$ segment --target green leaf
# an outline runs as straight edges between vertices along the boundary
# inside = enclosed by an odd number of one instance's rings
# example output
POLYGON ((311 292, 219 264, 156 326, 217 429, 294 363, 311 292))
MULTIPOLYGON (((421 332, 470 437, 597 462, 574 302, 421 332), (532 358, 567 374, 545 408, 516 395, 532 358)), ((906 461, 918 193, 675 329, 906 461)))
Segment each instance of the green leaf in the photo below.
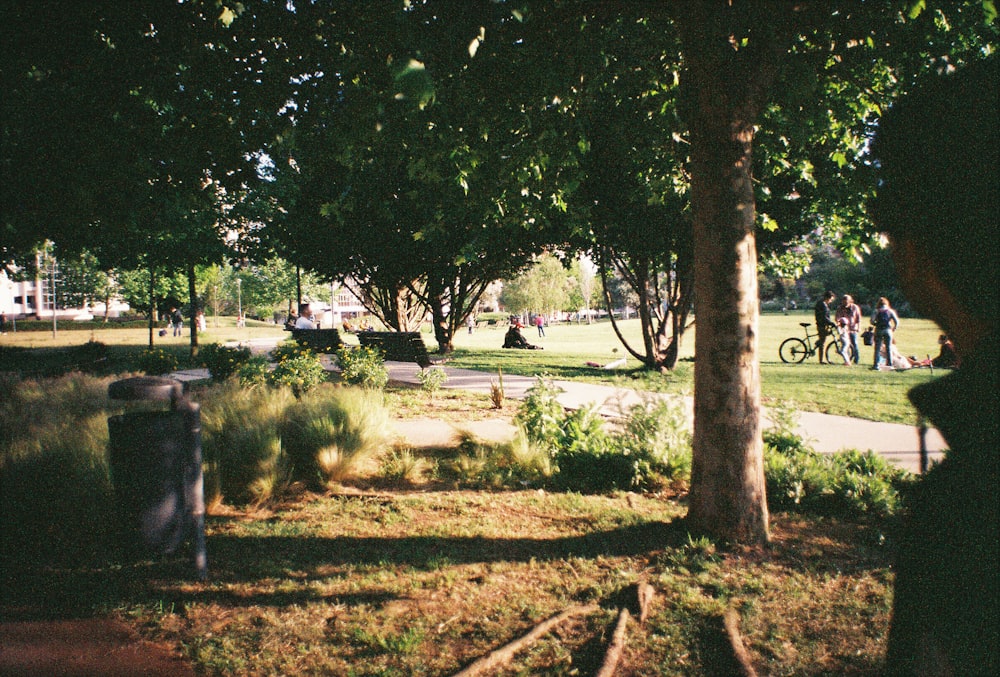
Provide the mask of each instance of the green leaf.
POLYGON ((988 25, 994 23, 998 15, 994 0, 983 0, 984 22, 988 25))
POLYGON ((908 18, 912 20, 917 18, 923 11, 926 7, 926 0, 919 0, 911 5, 907 13, 908 18))

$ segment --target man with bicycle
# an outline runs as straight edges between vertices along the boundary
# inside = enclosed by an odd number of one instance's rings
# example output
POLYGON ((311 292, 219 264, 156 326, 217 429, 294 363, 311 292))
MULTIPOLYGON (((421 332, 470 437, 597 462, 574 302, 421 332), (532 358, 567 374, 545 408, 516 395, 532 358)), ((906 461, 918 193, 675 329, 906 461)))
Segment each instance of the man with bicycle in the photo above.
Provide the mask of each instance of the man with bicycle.
POLYGON ((815 322, 818 330, 817 345, 817 349, 819 360, 821 364, 825 363, 824 354, 824 345, 827 339, 832 333, 836 331, 836 324, 831 318, 830 304, 836 296, 833 291, 827 290, 823 296, 815 305, 814 310, 815 322))

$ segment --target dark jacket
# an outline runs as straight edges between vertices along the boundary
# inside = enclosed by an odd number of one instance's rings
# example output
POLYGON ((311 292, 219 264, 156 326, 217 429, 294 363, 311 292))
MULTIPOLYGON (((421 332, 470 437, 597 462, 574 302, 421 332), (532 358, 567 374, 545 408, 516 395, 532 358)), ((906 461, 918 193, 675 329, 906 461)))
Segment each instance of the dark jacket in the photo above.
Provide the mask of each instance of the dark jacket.
POLYGON ((995 336, 984 339, 982 351, 964 359, 960 370, 911 390, 909 399, 940 431, 950 446, 944 460, 929 471, 908 498, 907 516, 902 530, 897 557, 893 617, 888 649, 888 673, 893 675, 932 674, 978 675, 999 674, 998 641, 1000 630, 1000 519, 1000 460, 998 444, 1000 426, 998 362, 1000 356, 995 336))

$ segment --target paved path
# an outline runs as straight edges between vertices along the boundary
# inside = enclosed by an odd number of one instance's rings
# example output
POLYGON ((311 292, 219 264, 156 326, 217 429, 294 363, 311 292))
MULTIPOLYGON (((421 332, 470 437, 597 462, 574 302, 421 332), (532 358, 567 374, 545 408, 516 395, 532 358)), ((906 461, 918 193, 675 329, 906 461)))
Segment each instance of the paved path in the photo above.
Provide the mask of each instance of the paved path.
MULTIPOLYGON (((920 434, 916 426, 879 422, 813 412, 799 412, 797 431, 814 449, 823 453, 831 453, 845 449, 873 450, 915 474, 920 470, 920 434)), ((557 399, 566 409, 575 409, 594 404, 604 416, 615 416, 632 405, 641 402, 642 394, 633 390, 583 382, 557 380, 552 383, 562 391, 557 399)), ((488 394, 497 375, 485 372, 451 367, 445 364, 441 367, 449 374, 443 388, 461 389, 488 394)), ((537 382, 537 378, 515 375, 503 375, 505 396, 510 399, 522 399, 529 388, 537 382)), ((418 384, 419 366, 409 363, 387 362, 391 380, 418 384)), ((505 428, 498 423, 470 422, 467 427, 483 438, 497 440, 513 434, 513 428, 505 428)), ((947 445, 937 429, 929 429, 924 437, 929 460, 940 460, 947 445)), ((458 426, 445 422, 438 422, 440 440, 446 441, 453 437, 458 426)), ((263 353, 274 347, 276 339, 260 339, 249 343, 252 350, 263 353)), ((204 371, 197 370, 190 374, 178 373, 179 378, 204 378, 204 371)), ((423 421, 421 425, 425 435, 430 427, 432 436, 434 423, 423 421)), ((396 427, 405 437, 407 425, 401 421, 396 427)), ((690 398, 684 399, 690 418, 692 404, 690 398)))
MULTIPOLYGON (((799 412, 797 431, 818 452, 831 453, 845 449, 873 450, 913 473, 919 472, 919 432, 916 426, 878 422, 813 412, 799 412)), ((622 411, 642 401, 643 394, 633 390, 577 381, 555 381, 551 382, 562 391, 556 398, 568 410, 590 405, 597 406, 604 416, 617 416, 622 411)), ((488 393, 496 376, 489 373, 443 366, 449 377, 443 387, 488 393)), ((538 382, 535 378, 505 374, 503 381, 506 398, 522 399, 527 390, 538 382)), ((418 365, 389 362, 390 378, 403 382, 418 383, 418 365)), ((947 444, 936 429, 928 429, 926 436, 926 446, 930 460, 940 460, 947 444)), ((692 415, 692 398, 683 398, 690 419, 692 415)))

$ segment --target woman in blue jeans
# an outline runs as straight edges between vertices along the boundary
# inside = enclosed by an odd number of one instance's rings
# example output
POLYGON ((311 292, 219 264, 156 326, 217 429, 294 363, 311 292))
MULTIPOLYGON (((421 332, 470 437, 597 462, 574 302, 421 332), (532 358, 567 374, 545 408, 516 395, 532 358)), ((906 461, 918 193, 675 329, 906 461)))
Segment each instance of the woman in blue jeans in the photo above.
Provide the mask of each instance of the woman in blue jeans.
POLYGON ((871 322, 874 327, 874 357, 873 370, 878 370, 882 357, 882 349, 884 345, 887 364, 891 364, 889 360, 893 334, 898 327, 899 321, 897 314, 891 307, 887 298, 880 296, 876 309, 872 315, 871 322))

